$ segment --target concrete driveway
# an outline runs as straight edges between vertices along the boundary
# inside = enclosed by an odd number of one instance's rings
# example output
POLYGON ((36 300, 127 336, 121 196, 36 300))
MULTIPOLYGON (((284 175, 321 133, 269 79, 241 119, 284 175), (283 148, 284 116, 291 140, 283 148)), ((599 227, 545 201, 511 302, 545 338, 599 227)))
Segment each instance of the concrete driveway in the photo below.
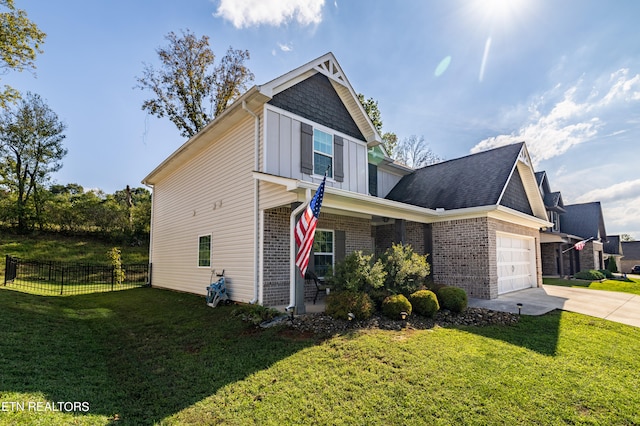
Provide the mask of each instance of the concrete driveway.
POLYGON ((518 303, 522 304, 521 313, 528 315, 541 315, 553 310, 558 309, 579 313, 609 320, 633 326, 640 327, 640 296, 626 293, 547 285, 542 287, 522 290, 502 295, 493 300, 475 299, 469 299, 469 307, 481 307, 498 311, 518 313, 518 303))

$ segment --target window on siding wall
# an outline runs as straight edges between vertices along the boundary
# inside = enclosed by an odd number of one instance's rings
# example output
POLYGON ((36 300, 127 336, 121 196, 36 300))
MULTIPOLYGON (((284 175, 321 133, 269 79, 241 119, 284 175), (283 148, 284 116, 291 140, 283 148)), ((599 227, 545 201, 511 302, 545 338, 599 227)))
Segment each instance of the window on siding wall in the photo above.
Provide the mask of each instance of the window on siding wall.
POLYGON ((198 267, 211 267, 211 235, 204 235, 199 237, 198 254, 198 267))
POLYGON ((316 230, 313 247, 314 255, 314 268, 315 272, 318 277, 324 277, 327 273, 330 267, 333 267, 334 257, 334 232, 329 230, 316 230))
MULTIPOLYGON (((328 167, 333 165, 333 136, 320 130, 314 129, 313 139, 313 147, 314 151, 313 155, 314 169, 314 174, 320 175, 324 175, 328 167)), ((331 178, 333 177, 333 166, 328 170, 327 176, 331 178)))

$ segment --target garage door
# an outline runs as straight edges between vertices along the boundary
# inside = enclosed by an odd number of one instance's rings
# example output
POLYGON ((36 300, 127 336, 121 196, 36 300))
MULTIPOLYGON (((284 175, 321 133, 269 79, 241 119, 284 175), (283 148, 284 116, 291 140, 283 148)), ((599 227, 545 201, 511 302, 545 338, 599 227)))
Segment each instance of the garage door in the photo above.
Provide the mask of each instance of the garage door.
POLYGON ((496 235, 497 255, 498 285, 498 293, 501 294, 535 286, 537 280, 536 273, 535 251, 533 238, 520 237, 509 234, 498 234, 496 235))

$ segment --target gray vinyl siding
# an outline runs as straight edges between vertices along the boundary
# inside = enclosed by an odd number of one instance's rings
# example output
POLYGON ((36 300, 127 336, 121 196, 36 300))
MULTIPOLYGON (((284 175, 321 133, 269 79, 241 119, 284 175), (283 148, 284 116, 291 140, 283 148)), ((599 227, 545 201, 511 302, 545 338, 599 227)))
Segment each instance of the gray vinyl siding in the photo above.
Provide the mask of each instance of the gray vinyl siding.
MULTIPOLYGON (((265 146, 265 155, 264 172, 274 175, 308 181, 318 181, 308 174, 301 171, 301 150, 300 146, 301 134, 301 118, 293 116, 289 113, 269 107, 266 111, 265 130, 266 137, 265 146)), ((343 134, 332 131, 342 137, 344 141, 343 150, 344 178, 343 182, 338 182, 333 179, 328 179, 325 185, 364 194, 368 194, 367 148, 365 142, 356 140, 343 134)), ((317 127, 324 131, 332 132, 325 127, 317 127)), ((316 124, 305 120, 304 122, 312 125, 316 124)))
POLYGON ((378 197, 384 198, 402 178, 402 176, 391 173, 380 168, 378 168, 378 178, 377 182, 378 186, 378 197))
POLYGON ((254 120, 248 117, 234 130, 214 140, 204 149, 195 155, 175 172, 154 185, 154 234, 152 252, 153 273, 152 286, 205 295, 212 269, 219 271, 225 269, 228 289, 232 300, 248 302, 254 296, 254 215, 253 204, 254 196, 252 171, 254 164, 254 120), (198 237, 205 234, 212 234, 212 268, 197 267, 198 237))

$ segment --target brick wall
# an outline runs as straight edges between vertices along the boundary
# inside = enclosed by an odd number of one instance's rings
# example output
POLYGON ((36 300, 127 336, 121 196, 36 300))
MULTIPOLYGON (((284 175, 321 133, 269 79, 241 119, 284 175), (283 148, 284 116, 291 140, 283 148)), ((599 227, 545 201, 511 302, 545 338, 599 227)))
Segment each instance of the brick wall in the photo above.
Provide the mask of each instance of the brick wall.
POLYGON ((541 277, 542 265, 540 255, 539 230, 508 223, 491 218, 474 218, 433 223, 433 257, 434 283, 455 286, 465 289, 469 297, 491 299, 498 297, 497 257, 496 236, 496 231, 513 234, 534 237, 536 250, 537 286, 542 284, 541 277))
MULTIPOLYGON (((289 276, 289 258, 290 254, 289 247, 289 224, 291 209, 287 206, 264 211, 264 222, 263 305, 270 306, 287 305, 289 301, 290 283, 289 276)), ((373 240, 371 234, 371 221, 367 219, 321 213, 316 229, 339 230, 345 231, 345 250, 347 254, 356 250, 361 250, 367 252, 373 252, 373 240)), ((315 286, 311 281, 305 284, 305 300, 312 300, 316 292, 315 286)))
POLYGON ((558 268, 557 255, 557 251, 559 247, 559 243, 547 243, 545 244, 541 244, 541 253, 542 269, 543 275, 548 276, 555 276, 560 275, 558 268))

